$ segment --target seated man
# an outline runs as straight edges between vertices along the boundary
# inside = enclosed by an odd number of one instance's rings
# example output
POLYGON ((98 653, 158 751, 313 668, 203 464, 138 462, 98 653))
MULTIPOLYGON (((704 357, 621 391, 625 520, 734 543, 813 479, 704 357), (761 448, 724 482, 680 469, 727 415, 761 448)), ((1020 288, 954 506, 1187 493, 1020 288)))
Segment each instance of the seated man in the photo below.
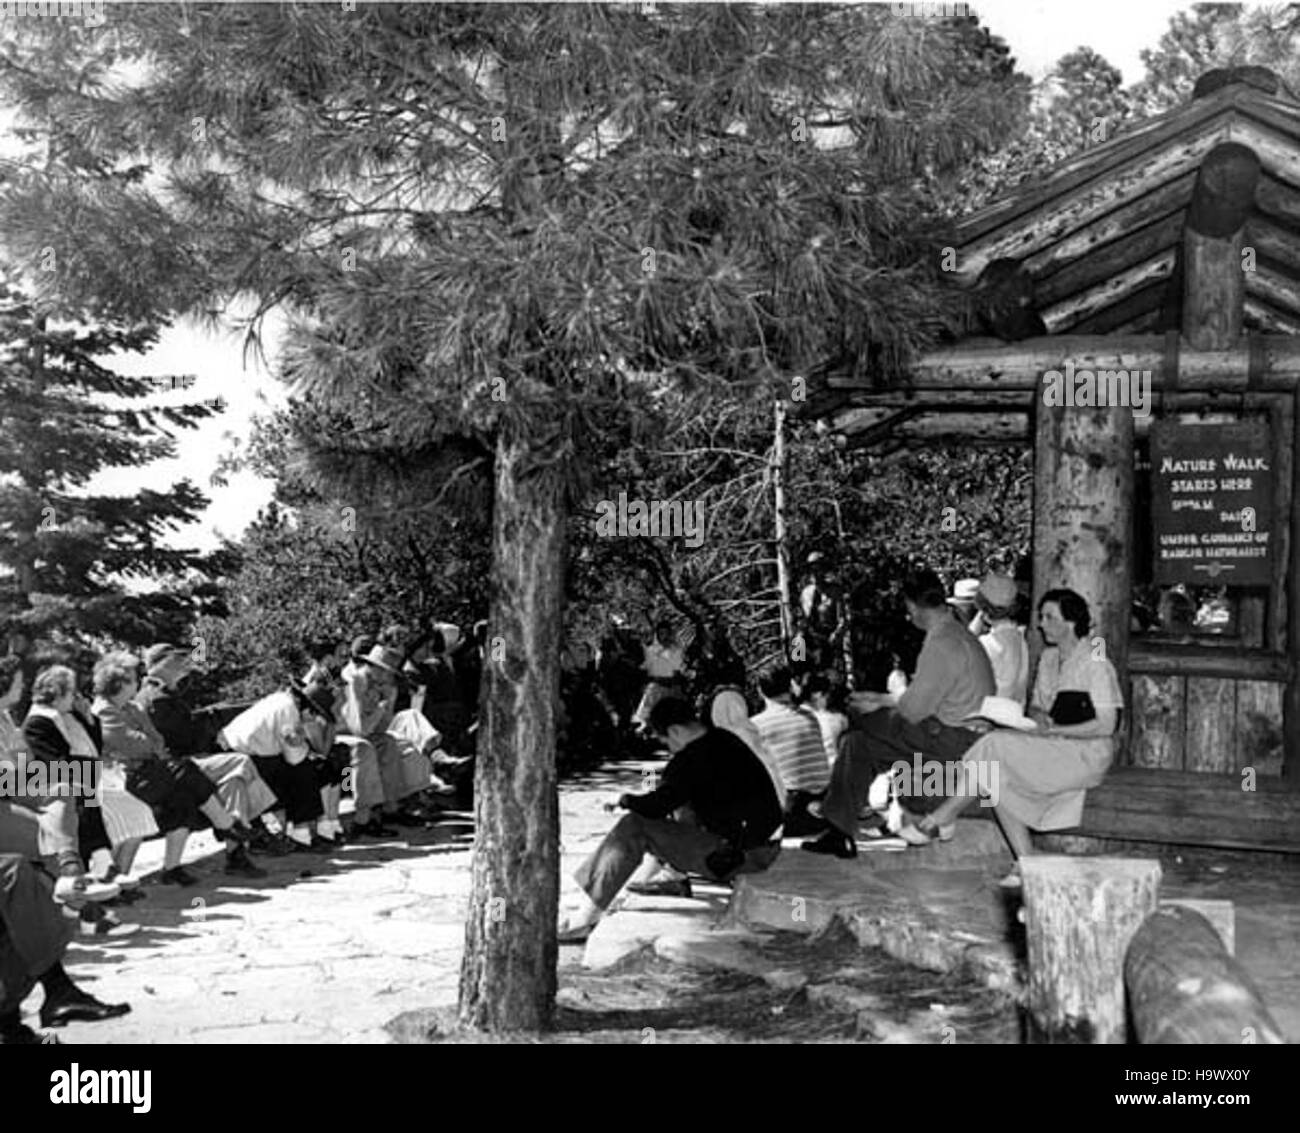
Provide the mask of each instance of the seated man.
POLYGON ((808 806, 824 794, 830 780, 830 768, 819 724, 811 711, 794 703, 792 671, 787 667, 778 666, 760 675, 759 686, 765 708, 750 718, 780 774, 787 796, 785 812, 785 833, 790 836, 806 835, 821 831, 826 824, 809 813, 808 806))
POLYGON ((728 730, 705 728, 687 701, 671 696, 656 704, 649 715, 649 729, 666 743, 672 755, 664 770, 660 787, 644 795, 624 794, 606 810, 619 807, 628 811, 575 876, 586 897, 585 903, 560 925, 557 937, 562 944, 583 941, 648 853, 682 872, 693 872, 722 882, 740 873, 766 870, 780 853, 780 843, 774 838, 783 818, 773 782, 763 764, 746 743, 728 730), (690 808, 692 822, 676 821, 668 817, 681 808, 690 808))
POLYGON ((275 804, 276 796, 248 756, 237 752, 217 751, 212 729, 194 712, 180 687, 191 670, 192 654, 182 647, 158 644, 146 651, 145 660, 147 675, 135 699, 159 734, 172 758, 187 758, 216 786, 216 795, 222 806, 241 825, 250 827, 275 804))
POLYGON ((46 995, 40 1012, 42 1026, 55 1027, 74 1021, 98 1021, 129 1013, 129 1004, 105 1004, 74 985, 61 963, 70 935, 70 924, 52 900, 53 883, 42 871, 17 854, 0 854, 0 1045, 30 1045, 52 1040, 43 1039, 22 1022, 21 1003, 37 982, 42 983, 46 995))
POLYGON ((351 748, 353 760, 353 785, 356 807, 354 833, 371 836, 391 836, 396 832, 383 824, 385 820, 422 824, 428 816, 415 808, 415 797, 435 784, 429 752, 437 745, 437 734, 420 713, 412 709, 395 712, 402 657, 396 650, 377 644, 362 656, 355 653, 344 673, 345 687, 340 716, 342 726, 339 741, 351 748))
MULTIPOLYGON (((820 839, 803 844, 805 850, 848 858, 855 857, 859 813, 869 799, 872 782, 900 759, 910 763, 915 755, 956 763, 981 734, 969 725, 985 697, 994 695, 995 683, 988 655, 977 639, 951 613, 941 581, 932 571, 920 570, 904 582, 903 597, 911 622, 926 633, 913 681, 896 703, 889 694, 857 693, 850 697, 850 726, 840 739, 840 753, 832 774, 830 788, 820 810, 831 827, 820 839)), ((936 798, 927 807, 919 801, 920 785, 912 784, 904 793, 910 795, 910 808, 918 811, 939 805, 936 798)))
POLYGON ((222 749, 252 757, 260 775, 277 797, 276 816, 282 821, 292 851, 327 851, 336 844, 312 828, 325 815, 321 795, 321 777, 312 760, 325 760, 333 746, 334 695, 318 685, 309 689, 293 685, 260 699, 224 727, 218 734, 217 743, 222 749))

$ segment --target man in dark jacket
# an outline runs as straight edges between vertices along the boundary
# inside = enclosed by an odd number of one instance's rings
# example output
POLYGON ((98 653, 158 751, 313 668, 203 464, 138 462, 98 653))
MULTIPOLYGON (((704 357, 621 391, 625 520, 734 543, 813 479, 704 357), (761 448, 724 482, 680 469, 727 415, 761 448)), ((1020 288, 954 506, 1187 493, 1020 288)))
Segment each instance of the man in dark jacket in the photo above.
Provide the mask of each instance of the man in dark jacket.
POLYGON ((657 789, 641 795, 624 794, 606 809, 620 808, 628 811, 574 876, 588 900, 561 924, 558 935, 561 943, 575 943, 586 939, 601 916, 649 853, 679 870, 725 881, 741 873, 764 871, 777 857, 781 844, 773 838, 782 821, 782 809, 769 773, 747 744, 729 731, 708 728, 698 720, 692 707, 679 697, 666 697, 653 707, 648 720, 650 731, 665 741, 672 755, 657 789), (682 808, 689 808, 694 821, 680 822, 670 817, 682 808))

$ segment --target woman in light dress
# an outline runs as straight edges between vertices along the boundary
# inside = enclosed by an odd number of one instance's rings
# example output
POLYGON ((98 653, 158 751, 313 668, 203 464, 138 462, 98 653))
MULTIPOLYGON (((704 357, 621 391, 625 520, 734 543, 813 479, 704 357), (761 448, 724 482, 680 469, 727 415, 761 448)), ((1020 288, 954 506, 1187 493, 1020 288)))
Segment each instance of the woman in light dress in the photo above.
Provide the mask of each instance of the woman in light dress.
MULTIPOLYGON (((964 763, 985 763, 980 775, 967 775, 965 783, 989 783, 995 812, 1016 859, 1033 853, 1030 830, 1049 831, 1075 828, 1081 820, 1086 790, 1099 785, 1114 759, 1114 742, 1124 702, 1115 670, 1105 655, 1102 639, 1090 637, 1091 617, 1085 600, 1071 589, 1048 590, 1039 603, 1039 628, 1048 647, 1042 655, 1029 714, 1038 726, 1032 733, 998 729, 982 737, 963 755, 964 763)), ((910 844, 925 844, 937 837, 977 797, 973 794, 948 798, 934 812, 899 831, 910 844)), ((1016 884, 1017 870, 1005 882, 1016 884)))

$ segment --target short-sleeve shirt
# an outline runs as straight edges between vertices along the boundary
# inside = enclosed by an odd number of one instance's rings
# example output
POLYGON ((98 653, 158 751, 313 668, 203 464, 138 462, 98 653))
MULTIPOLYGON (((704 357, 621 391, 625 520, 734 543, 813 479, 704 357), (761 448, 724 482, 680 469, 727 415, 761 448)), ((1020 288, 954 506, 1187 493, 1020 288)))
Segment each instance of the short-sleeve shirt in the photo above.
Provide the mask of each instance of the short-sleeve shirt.
POLYGON ((898 700, 898 711, 909 722, 916 723, 933 716, 946 726, 966 727, 970 718, 978 713, 984 698, 993 694, 996 686, 989 657, 979 640, 954 618, 943 618, 928 631, 918 659, 913 682, 898 700))
POLYGON ((1095 655, 1087 643, 1080 645, 1063 663, 1059 648, 1051 647, 1044 652, 1040 661, 1033 699, 1034 706, 1049 712, 1058 693, 1064 691, 1079 691, 1088 693, 1096 710, 1109 708, 1122 711, 1124 704, 1116 670, 1107 658, 1095 655))
POLYGON ((308 745, 303 732, 301 714, 292 694, 285 690, 266 696, 243 712, 223 728, 219 736, 229 750, 262 757, 282 755, 290 765, 301 762, 308 753, 308 745))
POLYGON ((822 792, 830 781, 830 767, 820 728, 816 719, 809 710, 773 703, 751 718, 765 746, 778 767, 781 779, 787 791, 822 792))

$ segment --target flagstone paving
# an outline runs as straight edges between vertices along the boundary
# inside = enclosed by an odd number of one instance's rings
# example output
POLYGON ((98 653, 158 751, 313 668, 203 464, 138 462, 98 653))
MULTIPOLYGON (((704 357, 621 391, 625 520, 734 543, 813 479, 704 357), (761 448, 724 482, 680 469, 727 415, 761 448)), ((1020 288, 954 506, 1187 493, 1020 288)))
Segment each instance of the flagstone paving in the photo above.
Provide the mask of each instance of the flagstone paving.
MULTIPOLYGON (((1020 979, 1015 908, 993 883, 1009 862, 992 822, 965 820, 956 843, 900 853, 873 852, 848 863, 801 853, 793 839, 770 872, 743 878, 736 889, 696 884, 696 900, 632 897, 601 923, 586 946, 560 949, 559 1042, 641 1041, 643 1016, 666 1019, 656 1041, 872 1041, 881 1042, 1018 1041, 1013 1016, 1004 1008, 1020 979), (759 1025, 723 1017, 749 1004, 767 1020, 759 1025)), ((186 863, 203 877, 201 885, 182 891, 149 883, 145 900, 121 912, 144 927, 134 936, 107 943, 80 937, 69 950, 66 966, 81 985, 104 1000, 131 1002, 132 1014, 103 1023, 70 1025, 59 1034, 68 1043, 375 1043, 427 1040, 429 1018, 446 1018, 456 999, 470 876, 471 816, 449 814, 436 828, 386 842, 349 845, 335 855, 259 859, 271 876, 249 883, 221 874, 221 853, 209 834, 192 838, 186 863)), ((1300 870, 1292 863, 1245 855, 1222 855, 1166 864, 1165 894, 1233 900, 1238 954, 1286 1034, 1300 1039, 1300 870)), ((623 790, 639 789, 646 764, 626 763, 562 786, 562 904, 578 894, 570 875, 613 822, 600 806, 623 790)), ((158 868, 162 846, 153 843, 140 854, 140 872, 158 868)), ((24 1005, 32 1017, 39 1005, 39 991, 24 1005)))

